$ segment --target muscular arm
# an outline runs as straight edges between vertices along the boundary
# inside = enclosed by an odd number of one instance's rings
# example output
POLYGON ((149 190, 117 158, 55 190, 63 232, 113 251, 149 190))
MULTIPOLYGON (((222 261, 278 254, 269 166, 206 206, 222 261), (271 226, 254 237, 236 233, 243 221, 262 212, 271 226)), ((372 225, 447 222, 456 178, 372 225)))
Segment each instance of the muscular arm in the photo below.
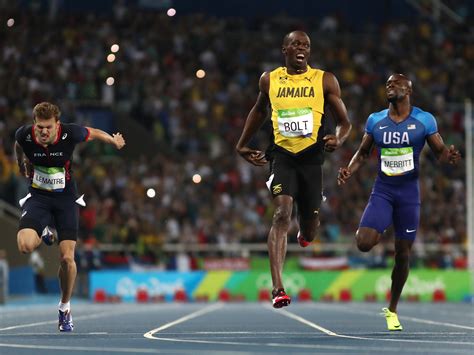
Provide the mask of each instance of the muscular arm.
POLYGON ((325 72, 323 79, 323 88, 326 101, 334 114, 336 122, 336 126, 335 135, 326 135, 323 139, 325 143, 325 150, 331 152, 340 147, 347 138, 351 129, 351 124, 348 117, 347 110, 344 103, 341 98, 341 92, 339 84, 335 76, 329 72, 325 72))
POLYGON ((24 156, 25 158, 24 152, 20 144, 16 141, 15 140, 14 148, 16 159, 20 169, 24 159, 24 156))
POLYGON ((260 91, 255 104, 250 111, 247 118, 240 138, 236 146, 236 151, 245 159, 252 164, 260 166, 265 164, 267 162, 264 153, 258 150, 250 149, 247 145, 256 132, 259 130, 267 117, 267 110, 270 102, 268 92, 269 94, 269 73, 266 72, 262 74, 259 83, 259 87, 260 91))
POLYGON ((427 137, 428 144, 438 160, 439 161, 445 163, 456 164, 461 157, 460 152, 452 145, 448 148, 446 147, 442 138, 438 132, 427 137))
POLYGON ((362 141, 358 149, 351 159, 351 160, 347 167, 339 169, 338 179, 338 185, 344 184, 350 177, 354 173, 363 165, 369 156, 374 144, 374 141, 372 135, 365 133, 362 139, 362 141))
POLYGON ((14 149, 16 158, 19 169, 21 175, 28 177, 30 176, 30 167, 29 162, 20 144, 16 141, 15 140, 14 149))
POLYGON ((88 128, 90 134, 88 140, 89 141, 96 139, 97 139, 104 142, 108 144, 114 145, 117 149, 121 149, 125 144, 125 141, 121 134, 122 133, 116 133, 112 135, 110 135, 102 130, 90 127, 86 127, 88 128))

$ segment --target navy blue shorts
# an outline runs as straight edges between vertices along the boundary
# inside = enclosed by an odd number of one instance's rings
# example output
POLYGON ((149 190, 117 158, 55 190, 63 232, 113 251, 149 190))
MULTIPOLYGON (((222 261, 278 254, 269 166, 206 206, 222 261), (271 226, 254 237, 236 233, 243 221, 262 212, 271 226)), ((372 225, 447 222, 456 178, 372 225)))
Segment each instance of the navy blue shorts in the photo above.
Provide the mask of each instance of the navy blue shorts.
POLYGON ((19 223, 19 230, 27 228, 34 229, 40 237, 45 226, 54 226, 58 233, 58 238, 59 242, 63 240, 77 240, 79 216, 79 206, 75 203, 76 198, 74 194, 59 194, 53 193, 49 194, 32 192, 32 196, 23 204, 22 213, 19 223))
POLYGON ((372 228, 382 233, 393 223, 396 239, 414 240, 419 225, 420 213, 420 194, 418 181, 412 181, 400 184, 388 184, 377 180, 374 185, 369 201, 362 216, 359 227, 365 227, 372 228))

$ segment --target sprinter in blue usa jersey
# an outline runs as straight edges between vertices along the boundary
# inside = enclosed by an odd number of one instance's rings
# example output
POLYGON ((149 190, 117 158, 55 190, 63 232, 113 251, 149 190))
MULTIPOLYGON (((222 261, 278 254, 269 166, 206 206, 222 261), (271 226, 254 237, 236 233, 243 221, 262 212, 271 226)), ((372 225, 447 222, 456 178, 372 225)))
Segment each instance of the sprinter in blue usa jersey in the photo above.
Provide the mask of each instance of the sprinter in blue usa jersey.
POLYGON ((389 108, 379 112, 372 113, 367 120, 365 132, 360 145, 347 167, 339 168, 338 185, 344 184, 363 164, 370 155, 372 148, 376 147, 379 162, 377 175, 370 198, 362 217, 356 235, 356 240, 359 250, 369 252, 379 241, 382 233, 393 223, 395 232, 395 263, 392 273, 391 297, 388 308, 383 308, 389 330, 401 331, 402 327, 398 320, 397 305, 409 272, 409 257, 419 223, 420 211, 419 168, 419 157, 426 141, 440 162, 456 164, 462 156, 454 146, 446 147, 438 131, 436 121, 433 115, 411 105, 412 83, 404 74, 395 74, 390 76, 386 83, 386 93, 389 104, 389 108))

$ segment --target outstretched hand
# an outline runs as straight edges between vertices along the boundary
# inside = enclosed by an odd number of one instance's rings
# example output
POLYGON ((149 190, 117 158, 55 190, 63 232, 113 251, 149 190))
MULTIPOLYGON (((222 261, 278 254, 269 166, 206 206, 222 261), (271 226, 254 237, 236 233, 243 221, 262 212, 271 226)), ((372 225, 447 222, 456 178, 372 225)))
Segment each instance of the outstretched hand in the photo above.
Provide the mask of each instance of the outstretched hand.
POLYGON ((338 148, 341 144, 336 136, 331 134, 329 134, 323 137, 324 145, 324 150, 328 152, 332 152, 338 148))
POLYGON ((352 175, 352 174, 348 168, 346 167, 342 168, 339 168, 337 179, 337 182, 339 186, 346 183, 346 182, 352 175))
POLYGON ((113 142, 116 148, 119 149, 123 148, 124 144, 125 146, 125 141, 121 133, 114 133, 116 134, 112 134, 113 140, 113 142))
POLYGON ((461 159, 461 155, 459 151, 460 150, 455 149, 454 145, 450 145, 450 146, 447 153, 447 159, 449 163, 454 165, 455 164, 461 159))
POLYGON ((236 149, 239 154, 246 160, 252 164, 258 166, 262 166, 266 164, 268 162, 266 158, 265 159, 265 154, 261 151, 252 149, 247 147, 242 147, 244 148, 238 148, 236 149))

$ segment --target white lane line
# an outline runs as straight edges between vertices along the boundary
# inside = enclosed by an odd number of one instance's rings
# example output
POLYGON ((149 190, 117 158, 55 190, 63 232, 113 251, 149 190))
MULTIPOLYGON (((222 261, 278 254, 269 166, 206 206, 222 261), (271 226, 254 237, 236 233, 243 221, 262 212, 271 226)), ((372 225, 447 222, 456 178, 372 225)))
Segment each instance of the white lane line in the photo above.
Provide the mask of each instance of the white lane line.
MULTIPOLYGON (((222 339, 239 335, 239 339, 257 338, 260 339, 264 336, 273 338, 280 337, 281 339, 281 335, 290 336, 298 335, 299 336, 310 336, 314 338, 318 336, 314 331, 300 332, 247 332, 232 331, 226 332, 207 331, 203 332, 199 331, 189 331, 187 332, 167 332, 166 335, 188 336, 209 335, 214 335, 220 339, 222 339)), ((411 332, 409 333, 403 333, 404 336, 416 337, 421 335, 426 336, 432 336, 438 338, 450 338, 454 335, 459 336, 472 336, 472 333, 468 332, 445 332, 441 333, 437 332, 411 332)), ((0 334, 0 338, 11 337, 40 336, 53 334, 50 332, 23 332, 19 333, 8 333, 0 334)), ((100 332, 90 332, 88 333, 73 333, 69 335, 73 337, 77 334, 121 336, 143 335, 142 332, 125 332, 120 333, 100 332)), ((386 336, 388 332, 371 332, 370 335, 381 335, 386 336)), ((368 332, 362 332, 361 335, 366 335, 368 332)), ((320 334, 320 337, 325 337, 325 334, 320 334)), ((354 336, 360 333, 352 333, 354 336)))
MULTIPOLYGON (((14 311, 10 312, 0 311, 0 316, 1 314, 2 319, 4 319, 8 317, 13 317, 30 316, 32 312, 31 308, 30 310, 25 310, 16 312, 14 311)), ((47 314, 51 312, 51 310, 42 310, 41 311, 37 311, 36 310, 35 315, 47 314)), ((53 308, 51 309, 55 309, 57 308, 53 308)))
MULTIPOLYGON (((249 332, 233 331, 220 332, 218 331, 189 331, 187 332, 167 332, 166 335, 230 335, 228 336, 237 335, 252 335, 256 336, 271 335, 288 335, 286 336, 295 335, 315 335, 314 331, 298 332, 262 332, 258 331, 254 332, 250 331, 249 332)), ((404 333, 404 337, 405 336, 431 335, 437 337, 449 337, 453 335, 467 335, 471 336, 474 335, 470 332, 442 332, 444 333, 436 332, 410 332, 408 333, 404 333)), ((385 335, 389 334, 387 330, 383 332, 370 332, 371 335, 385 335)), ((356 334, 366 335, 368 332, 351 332, 351 334, 356 334)), ((26 333, 16 334, 21 335, 26 333)))
MULTIPOLYGON (((412 303, 404 302, 403 307, 407 312, 411 312, 414 309, 418 310, 419 308, 426 313, 431 312, 436 312, 437 315, 449 316, 453 316, 457 318, 465 318, 467 313, 472 311, 472 307, 470 304, 462 303, 437 303, 426 303, 422 302, 417 304, 418 303, 412 303)), ((358 309, 369 311, 373 308, 374 305, 380 305, 380 307, 386 307, 385 303, 378 302, 380 303, 354 302, 353 305, 357 305, 358 309)), ((338 304, 342 307, 347 307, 348 304, 344 305, 343 303, 333 303, 334 306, 338 304)))
MULTIPOLYGON (((235 345, 240 347, 244 346, 269 347, 299 349, 312 349, 335 350, 346 350, 358 353, 362 351, 367 352, 372 352, 381 349, 378 347, 356 346, 334 345, 303 344, 283 343, 272 343, 250 342, 223 341, 188 339, 167 338, 161 337, 154 337, 155 340, 183 343, 211 344, 214 345, 235 345)), ((393 352, 400 353, 400 347, 391 347, 383 346, 383 352, 393 352)), ((457 353, 461 354, 465 354, 467 350, 454 349, 450 349, 448 353, 453 354, 457 353)), ((414 349, 410 348, 410 353, 419 353, 426 354, 427 349, 414 349)), ((429 349, 430 353, 435 353, 446 354, 446 349, 429 349)))
MULTIPOLYGON (((309 306, 323 310, 328 309, 347 312, 365 314, 378 314, 373 312, 373 309, 376 304, 360 303, 345 304, 341 303, 325 303, 324 305, 319 303, 310 303, 309 306), (370 304, 370 308, 366 307, 370 304)), ((461 310, 440 310, 436 309, 433 313, 436 312, 437 315, 442 315, 458 317, 465 318, 468 312, 472 311, 471 309, 465 310, 461 313, 458 312, 461 310)), ((405 309, 407 313, 411 312, 414 308, 410 306, 415 306, 415 304, 405 304, 405 309)), ((381 303, 379 308, 380 310, 383 306, 381 303)), ((422 303, 420 306, 423 307, 422 303)))
POLYGON ((35 344, 31 345, 20 344, 4 343, 0 343, 0 347, 12 348, 31 349, 53 350, 70 351, 93 352, 112 352, 127 353, 131 354, 136 353, 170 353, 169 349, 161 351, 157 349, 139 348, 120 348, 98 347, 89 347, 67 346, 47 346, 35 344))
POLYGON ((415 322, 434 325, 439 325, 463 329, 474 330, 474 327, 444 322, 441 322, 423 319, 412 317, 402 316, 398 317, 403 320, 409 320, 415 322))
MULTIPOLYGON (((279 343, 260 343, 250 342, 228 341, 205 340, 195 339, 183 339, 153 336, 158 332, 199 316, 213 311, 224 306, 221 304, 217 304, 205 308, 199 311, 194 312, 175 321, 166 324, 160 327, 145 333, 143 337, 156 340, 183 343, 185 343, 224 345, 268 347, 282 347, 291 348, 337 350, 368 351, 374 351, 378 347, 333 345, 303 344, 279 343)), ((398 339, 382 339, 352 336, 338 334, 294 314, 284 311, 283 312, 274 310, 271 306, 264 306, 264 307, 281 314, 299 321, 328 335, 343 338, 362 340, 382 340, 398 342, 398 339)), ((385 346, 383 351, 400 352, 399 347, 389 347, 385 346)), ((466 345, 470 346, 474 343, 456 342, 440 342, 442 343, 466 345)), ((426 353, 426 349, 416 349, 409 349, 413 353, 426 353)), ((446 353, 446 349, 436 349, 429 349, 433 353, 446 353)), ((449 353, 465 353, 465 350, 451 349, 449 353)), ((417 343, 421 341, 413 340, 404 340, 404 341, 417 343)), ((426 343, 434 343, 431 341, 426 341, 426 343)))
MULTIPOLYGON (((143 332, 135 332, 137 333, 131 332, 114 333, 106 332, 86 332, 82 333, 74 331, 66 336, 70 337, 88 335, 105 335, 118 337, 121 336, 134 336, 143 335, 143 332)), ((19 333, 6 333, 0 334, 0 339, 4 339, 10 337, 15 337, 36 336, 42 336, 44 335, 49 336, 54 335, 59 333, 51 332, 23 332, 19 333)))
POLYGON ((160 327, 154 329, 148 332, 143 335, 145 338, 154 339, 153 334, 154 334, 171 327, 178 324, 185 322, 192 319, 203 315, 214 311, 218 309, 223 307, 223 304, 219 303, 217 303, 199 310, 182 317, 174 321, 168 323, 160 327))
MULTIPOLYGON (((291 334, 295 335, 302 334, 301 332, 288 332, 266 331, 261 332, 245 331, 189 331, 187 332, 168 332, 165 334, 170 335, 170 334, 177 335, 195 335, 202 334, 209 335, 207 334, 216 335, 270 335, 279 335, 283 334, 287 335, 291 334)), ((309 332, 308 332, 305 334, 313 334, 309 332)))
MULTIPOLYGON (((109 316, 114 316, 137 312, 141 312, 148 311, 143 309, 139 310, 127 309, 122 311, 112 311, 114 312, 109 311, 98 313, 91 315, 85 315, 81 316, 73 317, 73 320, 81 320, 94 319, 109 316)), ((24 328, 33 327, 43 325, 52 324, 56 324, 59 320, 52 320, 50 321, 46 321, 31 323, 23 324, 0 328, 0 331, 3 331, 24 328)))
MULTIPOLYGON (((328 335, 333 336, 339 336, 337 333, 333 332, 306 319, 296 315, 285 310, 282 312, 275 311, 276 314, 277 313, 296 320, 302 323, 320 331, 328 335)), ((270 308, 270 306, 265 307, 270 308)), ((274 309, 272 308, 271 308, 272 311, 274 309)))
MULTIPOLYGON (((399 315, 399 319, 412 321, 414 322, 433 325, 440 325, 450 327, 463 329, 474 330, 474 327, 457 324, 452 323, 435 321, 431 320, 424 319, 399 315)), ((319 306, 319 305, 312 304, 311 307, 319 309, 329 309, 344 312, 356 314, 376 316, 380 314, 376 313, 364 310, 350 308, 346 306, 330 305, 319 306)))
MULTIPOLYGON (((342 338, 364 340, 395 342, 421 343, 428 343, 433 344, 435 343, 440 344, 463 345, 467 345, 471 346, 474 345, 474 342, 443 341, 427 340, 405 339, 383 338, 385 339, 358 336, 354 336, 335 333, 312 322, 304 318, 289 312, 290 311, 282 310, 278 311, 271 308, 274 312, 293 319, 298 321, 313 328, 317 329, 323 332, 328 335, 342 338)), ((265 307, 270 308, 270 305, 265 307)))
MULTIPOLYGON (((3 328, 0 328, 0 331, 4 331, 23 328, 33 327, 43 325, 54 324, 58 323, 58 320, 52 320, 50 321, 46 321, 16 325, 3 328)), ((103 312, 105 313, 95 314, 96 315, 82 316, 74 317, 73 320, 77 320, 92 319, 97 318, 105 314, 109 313, 108 311, 107 313, 103 312)))

